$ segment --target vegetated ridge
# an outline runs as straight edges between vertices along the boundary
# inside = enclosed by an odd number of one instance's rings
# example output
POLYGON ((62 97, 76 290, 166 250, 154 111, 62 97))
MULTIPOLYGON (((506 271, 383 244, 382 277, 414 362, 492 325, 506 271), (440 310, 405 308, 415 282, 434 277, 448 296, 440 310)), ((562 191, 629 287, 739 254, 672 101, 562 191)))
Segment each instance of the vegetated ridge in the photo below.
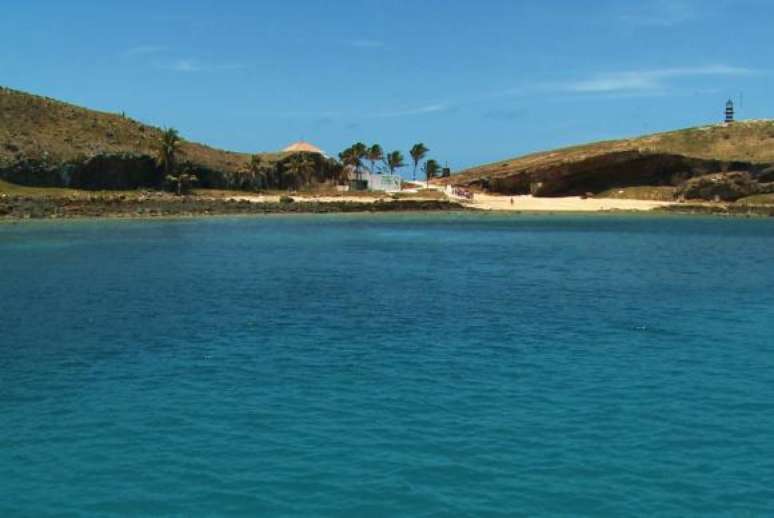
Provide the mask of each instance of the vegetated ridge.
POLYGON ((468 169, 440 181, 502 194, 531 194, 537 196, 597 195, 613 195, 630 191, 649 197, 717 198, 731 200, 772 191, 772 186, 766 183, 774 181, 774 121, 764 120, 706 126, 650 135, 637 138, 601 142, 533 154, 468 169))
MULTIPOLYGON (((86 189, 131 189, 157 186, 163 179, 156 161, 156 149, 163 130, 118 114, 94 111, 48 98, 0 87, 0 178, 21 185, 47 187, 70 187, 86 189)), ((181 162, 198 177, 200 188, 251 189, 255 181, 250 165, 254 156, 260 157, 261 167, 281 171, 293 154, 283 153, 264 153, 253 155, 216 149, 202 144, 184 141, 181 146, 181 162)), ((315 165, 317 177, 324 179, 338 174, 338 163, 316 154, 308 154, 315 165)))

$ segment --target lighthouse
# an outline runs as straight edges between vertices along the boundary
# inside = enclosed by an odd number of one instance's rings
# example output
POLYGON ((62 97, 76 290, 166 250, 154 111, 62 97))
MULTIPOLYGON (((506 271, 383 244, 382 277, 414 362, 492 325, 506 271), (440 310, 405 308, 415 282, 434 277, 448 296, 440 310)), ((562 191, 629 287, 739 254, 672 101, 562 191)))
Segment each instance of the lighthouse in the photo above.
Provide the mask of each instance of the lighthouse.
POLYGON ((729 99, 726 104, 725 111, 725 124, 729 124, 734 122, 734 105, 733 101, 729 99))

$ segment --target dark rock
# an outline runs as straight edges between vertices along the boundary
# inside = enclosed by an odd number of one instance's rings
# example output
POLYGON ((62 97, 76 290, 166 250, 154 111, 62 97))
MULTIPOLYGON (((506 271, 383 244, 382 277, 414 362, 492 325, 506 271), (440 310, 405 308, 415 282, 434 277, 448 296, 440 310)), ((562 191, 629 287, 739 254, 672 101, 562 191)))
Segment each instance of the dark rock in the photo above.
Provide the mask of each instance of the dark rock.
POLYGON ((774 166, 766 168, 762 170, 757 179, 761 182, 774 182, 774 166))
POLYGON ((744 197, 767 192, 769 188, 767 184, 762 184, 756 181, 749 172, 737 172, 718 173, 700 176, 689 180, 679 186, 676 192, 676 197, 684 199, 698 199, 716 201, 734 201, 744 197))
POLYGON ((749 171, 757 174, 768 165, 739 162, 728 162, 695 158, 679 155, 633 151, 620 151, 595 156, 577 161, 553 163, 547 166, 528 167, 509 175, 496 175, 473 180, 465 185, 501 194, 531 194, 535 196, 581 196, 599 193, 610 189, 640 186, 677 186, 692 178, 718 172, 733 171, 749 171))

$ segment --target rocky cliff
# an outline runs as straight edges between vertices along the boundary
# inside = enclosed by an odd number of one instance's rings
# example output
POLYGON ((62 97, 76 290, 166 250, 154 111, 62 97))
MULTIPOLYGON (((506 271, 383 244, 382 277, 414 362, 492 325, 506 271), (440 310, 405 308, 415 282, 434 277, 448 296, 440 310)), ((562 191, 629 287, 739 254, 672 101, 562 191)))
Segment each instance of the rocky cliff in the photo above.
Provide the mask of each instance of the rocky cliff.
MULTIPOLYGON (((604 142, 530 155, 470 169, 440 181, 502 194, 531 194, 537 196, 593 195, 617 188, 648 186, 667 186, 680 187, 688 180, 717 173, 746 172, 752 183, 774 181, 774 121, 750 121, 726 125, 710 126, 648 136, 635 139, 604 142)), ((682 192, 704 192, 690 189, 682 192)), ((743 190, 757 190, 749 186, 743 190)))

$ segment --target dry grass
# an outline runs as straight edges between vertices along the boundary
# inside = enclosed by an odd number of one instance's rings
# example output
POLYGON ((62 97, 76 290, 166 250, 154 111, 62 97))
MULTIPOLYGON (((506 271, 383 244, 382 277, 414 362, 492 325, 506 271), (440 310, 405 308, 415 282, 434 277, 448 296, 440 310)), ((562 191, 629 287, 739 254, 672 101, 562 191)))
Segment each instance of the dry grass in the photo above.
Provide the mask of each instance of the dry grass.
POLYGON ((644 200, 655 201, 674 201, 676 188, 671 186, 636 186, 632 187, 615 188, 596 194, 593 198, 618 199, 644 200))
POLYGON ((774 205, 774 194, 760 194, 743 198, 736 201, 736 205, 774 205))
POLYGON ((397 199, 428 199, 437 200, 446 199, 446 195, 442 192, 434 189, 421 189, 414 193, 395 193, 393 196, 397 199))
POLYGON ((150 195, 157 198, 164 197, 173 199, 178 198, 173 194, 156 191, 130 190, 84 190, 68 188, 50 187, 32 187, 19 185, 0 180, 0 197, 7 196, 33 198, 53 198, 86 199, 120 197, 121 199, 130 200, 149 196, 150 195))
POLYGON ((75 189, 61 188, 25 187, 0 180, 0 195, 35 197, 75 197, 93 195, 95 191, 83 191, 75 189))
MULTIPOLYGON (((5 88, 0 88, 0 164, 16 162, 20 157, 53 162, 68 162, 99 154, 129 153, 155 155, 155 147, 160 135, 160 129, 139 122, 120 114, 93 111, 51 99, 32 95, 5 88)), ((251 155, 220 150, 192 142, 184 142, 182 148, 182 159, 204 167, 229 172, 238 172, 247 168, 251 155)), ((267 153, 262 155, 265 161, 272 162, 282 157, 282 153, 267 153)))
POLYGON ((774 163, 774 121, 742 121, 729 125, 720 124, 651 135, 637 138, 594 143, 527 155, 520 157, 484 165, 463 171, 449 178, 437 180, 436 183, 464 183, 480 177, 510 176, 519 172, 558 166, 616 152, 635 151, 646 153, 674 154, 697 158, 727 161, 741 161, 763 163, 774 163))

